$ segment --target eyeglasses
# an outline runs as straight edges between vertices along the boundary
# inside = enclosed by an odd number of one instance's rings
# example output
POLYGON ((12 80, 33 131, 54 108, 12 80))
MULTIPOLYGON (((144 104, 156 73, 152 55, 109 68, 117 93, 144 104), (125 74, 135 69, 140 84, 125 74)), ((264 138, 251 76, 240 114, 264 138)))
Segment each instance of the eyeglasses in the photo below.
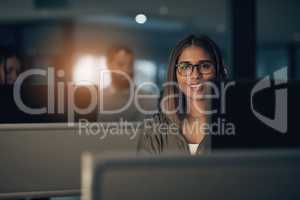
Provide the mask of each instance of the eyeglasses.
POLYGON ((193 72, 194 68, 196 68, 198 73, 200 73, 203 75, 209 75, 214 73, 215 71, 215 65, 213 61, 207 60, 205 61, 201 61, 197 64, 194 65, 188 62, 183 62, 179 63, 176 65, 177 71, 178 71, 180 75, 186 76, 190 76, 193 72))

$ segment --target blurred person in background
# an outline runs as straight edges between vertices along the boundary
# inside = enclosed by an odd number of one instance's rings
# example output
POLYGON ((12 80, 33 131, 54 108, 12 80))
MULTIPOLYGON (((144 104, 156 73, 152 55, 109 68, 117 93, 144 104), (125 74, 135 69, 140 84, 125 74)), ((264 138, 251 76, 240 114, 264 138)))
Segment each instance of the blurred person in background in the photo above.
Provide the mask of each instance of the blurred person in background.
POLYGON ((0 83, 3 84, 7 84, 9 85, 14 84, 15 80, 16 82, 17 77, 20 72, 21 67, 20 62, 20 60, 15 51, 10 50, 6 48, 1 48, 0 51, 0 83))
MULTIPOLYGON (((139 109, 135 102, 135 94, 136 88, 134 84, 134 62, 135 58, 134 53, 129 47, 121 45, 112 46, 107 52, 106 59, 107 68, 110 72, 111 79, 111 83, 109 87, 103 89, 100 93, 100 108, 98 117, 98 121, 119 121, 122 119, 128 121, 137 121, 142 120, 145 116, 143 112, 139 109), (104 113, 108 111, 112 111, 115 113, 104 113)), ((157 100, 138 99, 139 106, 146 110, 155 110, 157 107, 157 100)), ((146 92, 139 90, 138 94, 146 94, 146 92)))
POLYGON ((20 72, 21 67, 20 60, 16 53, 13 51, 8 51, 7 53, 5 69, 6 73, 6 83, 9 84, 14 84, 15 80, 16 82, 17 77, 20 72))
POLYGON ((130 89, 130 85, 134 78, 134 54, 132 50, 126 46, 118 45, 119 46, 114 46, 109 49, 107 53, 107 66, 108 68, 111 72, 111 84, 109 88, 109 92, 114 93, 122 92, 126 92, 130 89))
POLYGON ((5 57, 2 53, 1 49, 0 51, 0 85, 5 84, 5 71, 4 69, 5 57))

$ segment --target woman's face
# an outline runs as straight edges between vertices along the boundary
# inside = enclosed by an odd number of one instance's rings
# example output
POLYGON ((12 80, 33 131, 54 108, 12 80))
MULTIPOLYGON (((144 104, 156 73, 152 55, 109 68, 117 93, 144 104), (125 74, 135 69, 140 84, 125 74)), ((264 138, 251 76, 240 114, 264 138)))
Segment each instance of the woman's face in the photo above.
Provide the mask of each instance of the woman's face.
POLYGON ((203 48, 196 46, 191 46, 184 49, 178 59, 176 70, 176 74, 180 90, 184 93, 186 97, 193 99, 203 99, 204 95, 210 93, 210 81, 215 78, 216 73, 215 64, 211 59, 209 55, 203 48))

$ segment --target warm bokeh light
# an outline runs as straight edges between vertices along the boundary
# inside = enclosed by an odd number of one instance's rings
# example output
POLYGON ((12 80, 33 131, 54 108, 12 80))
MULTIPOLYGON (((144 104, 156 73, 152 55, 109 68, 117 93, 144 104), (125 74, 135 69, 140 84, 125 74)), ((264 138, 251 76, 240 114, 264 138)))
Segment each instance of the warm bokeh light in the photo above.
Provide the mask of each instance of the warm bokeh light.
POLYGON ((106 71, 101 77, 101 72, 102 72, 107 69, 106 64, 105 57, 102 56, 98 57, 90 55, 83 55, 85 56, 80 56, 74 67, 74 80, 75 84, 80 85, 96 85, 100 87, 98 88, 105 88, 109 86, 111 81, 110 74, 106 71))

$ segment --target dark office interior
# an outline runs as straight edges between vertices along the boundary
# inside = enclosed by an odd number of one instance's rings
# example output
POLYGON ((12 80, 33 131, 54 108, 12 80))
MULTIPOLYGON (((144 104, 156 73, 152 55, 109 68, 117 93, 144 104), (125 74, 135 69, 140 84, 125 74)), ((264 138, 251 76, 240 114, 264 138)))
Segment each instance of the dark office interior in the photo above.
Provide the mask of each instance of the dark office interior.
POLYGON ((59 200, 138 199, 273 199, 299 199, 300 140, 298 122, 300 95, 300 0, 187 0, 183 1, 161 0, 133 0, 129 1, 103 0, 0 0, 0 199, 34 200, 39 199, 59 200), (197 74, 198 83, 188 87, 192 90, 205 91, 206 83, 210 81, 223 89, 217 99, 207 104, 212 108, 216 105, 220 106, 212 117, 203 117, 212 127, 207 136, 191 137, 185 136, 185 118, 189 124, 191 115, 184 109, 184 115, 178 114, 179 136, 166 136, 147 130, 147 119, 158 119, 154 116, 164 116, 169 126, 172 121, 163 109, 163 99, 170 90, 166 86, 173 72, 179 88, 173 90, 184 96, 184 106, 190 105, 192 101, 181 85, 182 75, 189 81, 188 77, 197 74), (207 37, 213 50, 202 49, 211 60, 187 64, 191 71, 179 71, 186 50, 193 47, 199 50, 207 37), (139 105, 152 111, 145 114, 133 99, 125 110, 106 114, 104 110, 118 107, 126 101, 131 94, 140 98, 139 105), (212 68, 213 78, 207 79, 203 62, 212 68), (176 50, 191 37, 192 45, 183 47, 176 58, 176 50), (127 80, 113 73, 116 69, 127 76, 127 80), (227 77, 220 81, 218 77, 224 68, 227 77), (130 93, 129 86, 135 91, 141 88, 142 93, 130 93))

